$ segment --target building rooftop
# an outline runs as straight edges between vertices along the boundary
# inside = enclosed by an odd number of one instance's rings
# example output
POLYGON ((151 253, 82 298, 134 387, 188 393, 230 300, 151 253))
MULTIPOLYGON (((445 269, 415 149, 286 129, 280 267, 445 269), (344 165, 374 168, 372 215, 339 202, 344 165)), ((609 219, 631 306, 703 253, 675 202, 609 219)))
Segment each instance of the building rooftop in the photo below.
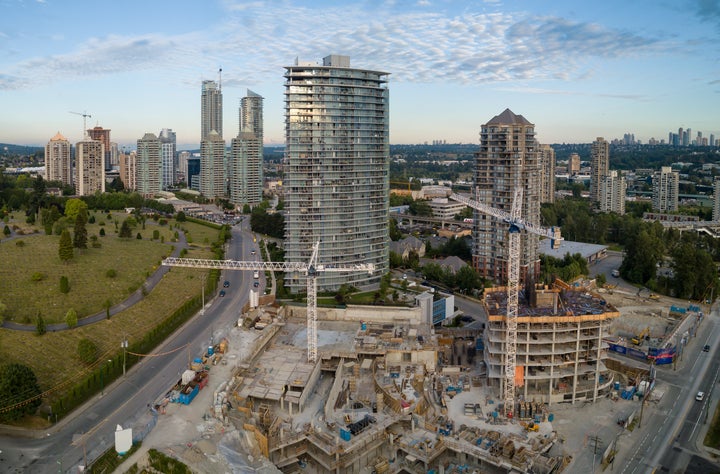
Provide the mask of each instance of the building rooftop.
POLYGON ((577 253, 581 254, 582 257, 587 258, 597 254, 608 247, 606 245, 590 244, 586 243, 563 240, 560 244, 559 248, 555 249, 552 248, 550 239, 542 239, 539 243, 538 251, 541 254, 559 259, 563 259, 566 254, 573 255, 577 253))

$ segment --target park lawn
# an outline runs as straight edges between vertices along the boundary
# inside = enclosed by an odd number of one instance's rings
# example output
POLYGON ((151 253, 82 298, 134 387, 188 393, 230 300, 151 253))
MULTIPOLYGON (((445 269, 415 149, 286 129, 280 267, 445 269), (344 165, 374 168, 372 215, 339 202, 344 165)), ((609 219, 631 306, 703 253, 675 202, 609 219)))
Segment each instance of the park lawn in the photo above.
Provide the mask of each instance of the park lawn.
POLYGON ((112 236, 99 238, 102 248, 75 249, 75 258, 64 264, 58 256, 60 236, 36 234, 22 238, 23 246, 16 246, 17 240, 11 241, 0 246, 0 261, 4 262, 0 270, 0 287, 2 302, 7 306, 6 319, 25 324, 34 324, 39 313, 47 323, 63 322, 67 311, 71 308, 76 309, 79 319, 104 310, 106 300, 115 305, 141 286, 147 277, 173 249, 170 245, 148 240, 122 239, 112 236), (63 275, 69 279, 70 290, 66 295, 60 292, 60 279, 63 275), (35 274, 43 275, 42 281, 32 281, 35 274), (111 278, 107 276, 108 270, 115 270, 116 276, 111 278))
MULTIPOLYGON (((5 363, 15 362, 27 365, 32 368, 43 391, 54 389, 60 394, 69 386, 81 379, 87 367, 80 360, 77 354, 78 342, 85 337, 91 340, 98 346, 98 363, 122 354, 120 343, 125 335, 131 344, 139 339, 177 309, 187 300, 200 294, 202 281, 201 275, 205 270, 176 267, 166 274, 158 285, 139 303, 112 317, 91 325, 58 332, 49 332, 39 337, 33 332, 0 329, 0 359, 5 363)), ((199 255, 200 259, 208 255, 199 255)))
MULTIPOLYGON (((171 254, 172 248, 169 242, 175 241, 175 221, 170 219, 167 225, 159 225, 151 219, 147 219, 144 230, 140 225, 133 229, 133 235, 140 233, 143 238, 120 239, 116 236, 114 220, 120 222, 126 217, 124 213, 114 214, 96 213, 96 223, 86 225, 88 237, 97 236, 101 248, 93 248, 90 239, 86 250, 75 250, 75 256, 69 263, 62 263, 58 256, 59 236, 49 236, 42 233, 29 235, 7 242, 0 246, 0 301, 7 306, 6 320, 34 325, 39 313, 47 324, 63 322, 70 307, 76 310, 79 319, 103 311, 108 301, 113 305, 119 303, 143 284, 145 280, 160 264, 161 260, 171 254), (71 290, 66 294, 60 293, 60 276, 67 276, 71 290), (156 228, 164 241, 151 239, 156 228), (33 274, 44 274, 42 281, 33 281, 33 274), (107 277, 108 270, 115 270, 116 277, 107 277), (106 235, 99 237, 101 227, 105 229, 106 235), (24 246, 17 246, 17 240, 23 240, 24 246)), ((183 223, 182 228, 203 239, 189 247, 188 257, 198 257, 197 252, 205 253, 217 236, 218 230, 193 223, 183 223)))

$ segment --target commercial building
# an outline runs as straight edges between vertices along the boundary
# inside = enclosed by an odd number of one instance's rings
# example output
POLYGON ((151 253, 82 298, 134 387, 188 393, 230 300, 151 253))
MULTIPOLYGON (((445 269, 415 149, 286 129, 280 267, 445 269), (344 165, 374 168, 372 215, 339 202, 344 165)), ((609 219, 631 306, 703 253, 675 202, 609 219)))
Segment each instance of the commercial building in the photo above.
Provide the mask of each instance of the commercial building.
MULTIPOLYGON (((294 65, 286 67, 285 98, 286 159, 284 188, 285 192, 285 260, 291 262, 309 262, 315 242, 320 241, 321 263, 327 265, 373 264, 377 270, 371 275, 364 273, 325 273, 317 279, 319 290, 334 290, 346 283, 362 289, 376 287, 388 268, 389 132, 387 73, 373 70, 351 68, 349 56, 330 55, 324 58, 322 64, 296 61, 294 65)), ((305 280, 302 275, 289 275, 285 282, 294 293, 305 291, 305 280)))
POLYGON ((68 186, 73 186, 72 148, 70 143, 59 131, 55 136, 50 139, 45 148, 45 179, 48 181, 59 181, 68 186))
POLYGON ((673 168, 663 166, 660 171, 654 173, 652 181, 653 188, 652 201, 653 210, 660 212, 676 212, 678 209, 679 187, 679 173, 671 169, 673 168))
POLYGON ((613 212, 622 215, 625 213, 625 201, 627 185, 625 178, 616 170, 611 170, 606 175, 601 178, 599 186, 600 208, 600 212, 613 212))
POLYGON ((591 169, 590 198, 593 204, 597 204, 601 201, 600 191, 600 182, 605 175, 607 175, 609 168, 609 144, 603 137, 599 137, 591 144, 591 169))
MULTIPOLYGON (((507 109, 482 126, 480 136, 480 150, 476 156, 475 181, 477 188, 476 201, 510 213, 516 189, 522 188, 521 215, 524 221, 540 226, 540 179, 541 173, 534 125, 521 115, 517 115, 507 109)), ((473 225, 473 267, 484 277, 499 282, 506 282, 508 270, 508 224, 475 210, 473 225)), ((536 274, 539 270, 538 235, 526 232, 521 234, 520 253, 520 276, 523 281, 528 274, 536 274)))
POLYGON ((151 197, 158 193, 162 190, 162 178, 161 174, 162 170, 161 141, 154 133, 146 133, 143 137, 137 141, 137 156, 136 160, 137 180, 137 191, 145 197, 151 197))
MULTIPOLYGON (((613 375, 604 362, 607 358, 608 345, 602 339, 608 335, 612 320, 620 316, 619 312, 599 296, 583 288, 575 289, 558 280, 552 287, 537 285, 529 291, 523 289, 520 295, 517 322, 517 347, 515 384, 524 400, 533 400, 544 403, 573 402, 585 400, 596 400, 612 388, 613 375)), ((484 359, 490 384, 500 388, 504 383, 505 375, 507 304, 507 288, 496 287, 485 290, 483 305, 488 316, 488 321, 484 335, 484 359)))
POLYGON ((105 150, 102 142, 98 140, 94 140, 87 135, 84 139, 76 144, 76 194, 81 195, 90 195, 98 192, 105 192, 105 150))
POLYGON ((434 198, 426 202, 432 211, 434 217, 439 219, 450 220, 466 208, 464 204, 445 198, 434 198))

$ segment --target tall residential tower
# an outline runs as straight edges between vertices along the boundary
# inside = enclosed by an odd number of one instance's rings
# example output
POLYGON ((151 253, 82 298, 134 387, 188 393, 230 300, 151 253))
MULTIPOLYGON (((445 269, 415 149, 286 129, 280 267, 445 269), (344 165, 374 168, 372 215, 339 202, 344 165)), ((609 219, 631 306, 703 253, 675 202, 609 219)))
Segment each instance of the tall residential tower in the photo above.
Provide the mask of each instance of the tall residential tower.
POLYGON ((237 206, 243 206, 247 204, 251 206, 259 204, 262 199, 263 177, 262 173, 263 153, 263 99, 260 95, 248 90, 246 97, 241 98, 240 117, 240 132, 236 138, 232 140, 230 156, 230 201, 237 206))
MULTIPOLYGON (((534 127, 527 119, 507 109, 482 126, 480 136, 480 150, 476 155, 475 181, 476 191, 476 200, 488 206, 510 212, 515 189, 519 187, 523 189, 521 215, 524 220, 535 225, 540 225, 540 206, 541 172, 534 127)), ((473 266, 483 277, 505 283, 508 277, 508 225, 494 218, 475 210, 473 234, 473 266)), ((522 281, 529 275, 539 272, 538 235, 526 232, 521 234, 520 254, 521 276, 522 281)))
POLYGON ((62 135, 58 132, 48 143, 45 148, 45 159, 46 181, 61 181, 64 185, 73 186, 73 174, 71 145, 69 141, 62 135))
MULTIPOLYGON (((285 179, 286 200, 285 261, 307 263, 311 257, 313 244, 319 240, 319 263, 327 265, 375 264, 376 271, 372 276, 365 273, 328 273, 318 276, 318 287, 320 291, 337 289, 346 283, 361 289, 377 287, 381 277, 388 269, 389 245, 388 213, 389 199, 389 131, 387 73, 373 70, 351 68, 349 56, 330 55, 324 58, 322 65, 310 62, 298 62, 286 68, 285 79, 286 174, 285 179)), ((296 293, 305 291, 305 281, 302 275, 288 275, 287 285, 296 293)))
POLYGON ((223 130, 222 93, 219 83, 211 80, 205 80, 202 82, 201 105, 201 141, 208 138, 211 131, 215 130, 222 138, 223 130))
POLYGON ((603 137, 599 137, 591 144, 591 172, 590 195, 591 202, 594 204, 599 204, 601 200, 600 189, 600 183, 604 176, 608 175, 609 167, 609 144, 603 137))

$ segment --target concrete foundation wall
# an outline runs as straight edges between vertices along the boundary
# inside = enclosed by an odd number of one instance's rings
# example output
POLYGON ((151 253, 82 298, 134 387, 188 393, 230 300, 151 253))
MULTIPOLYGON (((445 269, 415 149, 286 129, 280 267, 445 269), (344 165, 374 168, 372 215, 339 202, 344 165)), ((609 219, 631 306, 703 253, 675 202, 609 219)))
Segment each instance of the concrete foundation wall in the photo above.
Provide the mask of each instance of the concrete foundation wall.
MULTIPOLYGON (((414 326, 421 325, 423 322, 421 308, 417 307, 408 308, 406 307, 387 307, 375 306, 353 305, 346 308, 318 308, 318 319, 330 321, 362 321, 370 323, 394 323, 406 322, 414 326)), ((306 317, 306 307, 299 305, 292 305, 288 314, 295 317, 306 317)))

